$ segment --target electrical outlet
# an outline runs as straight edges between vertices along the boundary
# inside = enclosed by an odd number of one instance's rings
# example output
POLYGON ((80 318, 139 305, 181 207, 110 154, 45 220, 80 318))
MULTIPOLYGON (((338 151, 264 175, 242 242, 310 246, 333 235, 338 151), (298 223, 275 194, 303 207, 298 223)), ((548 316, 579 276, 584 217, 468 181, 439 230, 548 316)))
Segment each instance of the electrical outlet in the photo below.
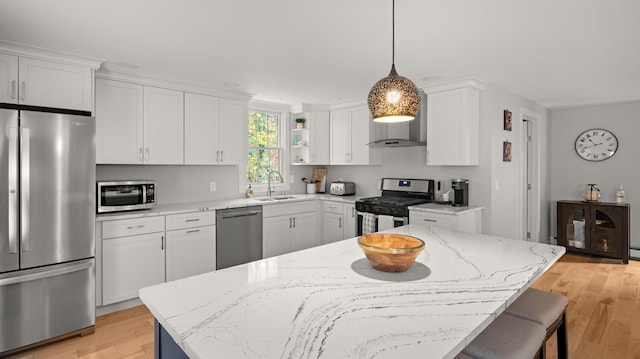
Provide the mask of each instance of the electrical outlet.
POLYGON ((210 192, 215 192, 216 190, 216 182, 210 182, 210 192))

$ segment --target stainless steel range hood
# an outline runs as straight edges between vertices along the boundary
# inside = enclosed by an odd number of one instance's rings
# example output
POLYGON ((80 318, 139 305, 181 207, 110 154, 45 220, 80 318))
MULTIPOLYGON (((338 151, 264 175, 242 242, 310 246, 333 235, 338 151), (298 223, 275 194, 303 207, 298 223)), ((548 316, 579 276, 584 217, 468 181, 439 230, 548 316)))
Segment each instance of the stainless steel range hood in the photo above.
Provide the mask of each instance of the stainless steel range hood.
POLYGON ((380 124, 385 127, 383 131, 386 134, 381 138, 368 143, 369 146, 374 147, 401 147, 422 146, 426 146, 426 96, 421 92, 421 99, 420 110, 415 120, 401 123, 380 124))

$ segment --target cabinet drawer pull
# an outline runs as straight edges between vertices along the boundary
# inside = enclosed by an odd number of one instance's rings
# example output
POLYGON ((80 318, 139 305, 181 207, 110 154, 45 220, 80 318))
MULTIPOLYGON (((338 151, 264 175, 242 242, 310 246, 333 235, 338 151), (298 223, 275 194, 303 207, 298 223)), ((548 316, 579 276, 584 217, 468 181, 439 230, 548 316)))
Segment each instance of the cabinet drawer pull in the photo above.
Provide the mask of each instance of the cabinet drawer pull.
POLYGON ((187 234, 200 232, 200 230, 198 229, 196 230, 190 230, 186 231, 187 234))
POLYGON ((200 220, 199 218, 194 218, 196 219, 190 219, 184 220, 187 222, 196 222, 200 220))
POLYGON ((425 218, 424 220, 423 218, 423 221, 437 223, 438 221, 433 219, 429 219, 425 218))
POLYGON ((146 225, 139 225, 135 226, 128 226, 127 229, 131 229, 142 228, 146 225))

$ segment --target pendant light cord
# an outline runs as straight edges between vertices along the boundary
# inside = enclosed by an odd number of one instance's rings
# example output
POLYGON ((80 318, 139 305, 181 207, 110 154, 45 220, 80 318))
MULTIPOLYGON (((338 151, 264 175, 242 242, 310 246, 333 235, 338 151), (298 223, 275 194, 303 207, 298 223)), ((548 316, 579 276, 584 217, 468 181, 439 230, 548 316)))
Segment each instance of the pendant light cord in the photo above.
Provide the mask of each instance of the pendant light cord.
POLYGON ((392 0, 392 65, 395 65, 395 0, 392 0))

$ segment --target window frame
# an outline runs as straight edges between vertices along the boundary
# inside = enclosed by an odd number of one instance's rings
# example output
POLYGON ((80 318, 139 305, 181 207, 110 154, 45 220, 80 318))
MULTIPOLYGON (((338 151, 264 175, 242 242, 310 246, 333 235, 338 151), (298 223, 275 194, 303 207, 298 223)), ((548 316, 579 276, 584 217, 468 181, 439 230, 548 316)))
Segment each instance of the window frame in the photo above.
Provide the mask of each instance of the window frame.
POLYGON ((249 185, 251 185, 255 196, 267 195, 267 183, 252 183, 248 182, 247 174, 249 149, 249 137, 248 133, 249 117, 249 112, 271 112, 279 114, 278 127, 278 146, 281 150, 280 167, 280 172, 283 178, 280 183, 276 175, 272 175, 272 186, 276 192, 283 191, 290 191, 290 186, 289 175, 290 171, 289 160, 289 150, 287 146, 288 140, 289 108, 282 105, 262 102, 250 101, 246 118, 246 125, 245 152, 243 164, 240 169, 241 193, 245 193, 249 185))

